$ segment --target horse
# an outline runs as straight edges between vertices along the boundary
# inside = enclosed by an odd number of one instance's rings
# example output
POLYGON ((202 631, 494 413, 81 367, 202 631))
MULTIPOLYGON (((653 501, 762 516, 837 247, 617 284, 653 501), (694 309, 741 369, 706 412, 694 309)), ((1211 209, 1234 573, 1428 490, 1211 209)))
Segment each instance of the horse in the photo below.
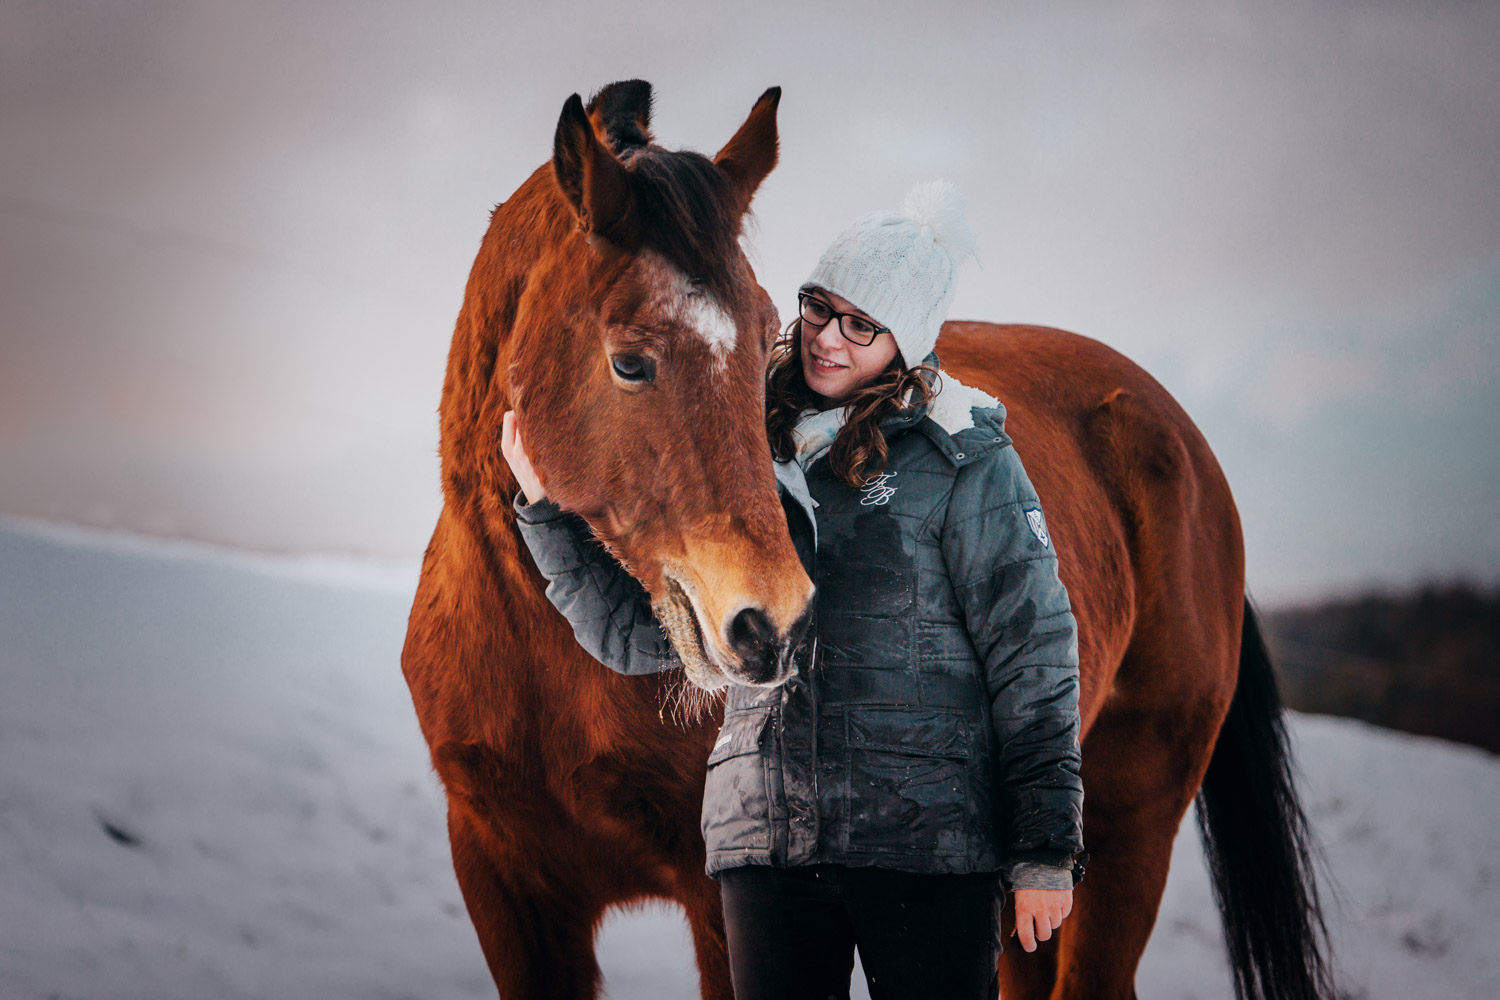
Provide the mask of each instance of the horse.
MULTIPOLYGON (((441 404, 442 511, 425 555, 401 663, 445 795, 454 872, 501 997, 592 998, 601 986, 592 941, 607 909, 652 899, 679 904, 688 919, 704 1000, 732 1000, 721 906, 697 826, 707 761, 727 683, 779 684, 804 648, 813 589, 794 552, 775 486, 764 423, 764 369, 780 324, 738 241, 753 195, 778 160, 777 88, 768 89, 715 157, 655 144, 649 83, 631 79, 564 103, 551 157, 494 211, 469 278, 450 351, 441 404), (572 638, 514 525, 515 481, 499 449, 503 413, 513 408, 551 498, 583 518, 600 544, 639 581, 687 669, 636 678, 601 668, 572 638)), ((996 969, 1006 997, 1134 998, 1134 973, 1156 917, 1175 832, 1196 797, 1239 994, 1305 999, 1330 995, 1305 819, 1294 792, 1276 688, 1245 593, 1241 529, 1227 483, 1203 437, 1159 383, 1116 352, 1083 336, 1037 327, 947 322, 937 345, 946 372, 1005 401, 1008 429, 1045 506, 1079 627, 1085 836, 1092 857, 1071 918, 1036 954, 1006 948, 996 969)))

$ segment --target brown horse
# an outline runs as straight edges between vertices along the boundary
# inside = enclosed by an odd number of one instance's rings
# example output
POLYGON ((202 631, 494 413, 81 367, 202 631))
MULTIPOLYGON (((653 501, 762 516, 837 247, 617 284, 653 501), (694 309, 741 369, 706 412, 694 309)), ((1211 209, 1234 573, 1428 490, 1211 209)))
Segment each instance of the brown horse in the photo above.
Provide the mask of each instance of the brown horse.
MULTIPOLYGON (((775 88, 758 100, 743 126, 714 158, 662 149, 650 139, 650 87, 632 80, 564 105, 552 158, 495 212, 472 272, 452 344, 442 405, 443 510, 425 560, 402 663, 447 798, 454 868, 501 996, 592 998, 600 985, 592 938, 607 908, 647 898, 675 900, 688 915, 705 998, 731 998, 718 886, 706 876, 698 813, 718 704, 700 692, 729 682, 779 684, 806 629, 811 585, 794 552, 775 490, 764 426, 763 371, 778 319, 737 244, 743 214, 777 156, 775 88), (516 408, 531 455, 554 500, 579 513, 646 589, 689 671, 627 679, 604 669, 575 644, 517 533, 510 501, 517 487, 499 451, 501 415, 516 408)), ((1197 794, 1238 984, 1245 995, 1308 998, 1326 993, 1301 812, 1292 793, 1274 686, 1243 596, 1243 560, 1237 515, 1225 481, 1202 436, 1158 383, 1113 351, 1079 336, 1043 329, 950 322, 937 347, 949 373, 1006 401, 1009 429, 1048 511, 1081 633, 1086 838, 1094 858, 1060 936, 1032 956, 1009 948, 1000 967, 1006 997, 1134 997, 1133 976, 1156 915, 1174 834, 1197 794)))

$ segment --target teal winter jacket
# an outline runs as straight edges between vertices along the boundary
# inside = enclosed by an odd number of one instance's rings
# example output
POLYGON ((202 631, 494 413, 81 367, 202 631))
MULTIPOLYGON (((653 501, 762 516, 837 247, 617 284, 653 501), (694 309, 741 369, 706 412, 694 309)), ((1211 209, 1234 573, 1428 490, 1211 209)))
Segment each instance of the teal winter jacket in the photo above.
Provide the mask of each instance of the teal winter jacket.
MULTIPOLYGON (((738 865, 869 864, 923 873, 1007 872, 1017 887, 1063 888, 1082 845, 1077 629, 1038 498, 1004 427, 1004 409, 997 401, 946 376, 933 404, 882 421, 889 451, 886 467, 856 489, 833 477, 825 452, 802 469, 795 462, 777 463, 777 478, 793 542, 816 588, 811 666, 773 689, 730 685, 722 728, 709 756, 701 820, 710 874, 738 865)), ((604 665, 627 675, 680 667, 640 585, 595 541, 585 522, 544 499, 529 506, 516 497, 519 529, 548 585, 547 597, 569 620, 581 645, 604 665)))

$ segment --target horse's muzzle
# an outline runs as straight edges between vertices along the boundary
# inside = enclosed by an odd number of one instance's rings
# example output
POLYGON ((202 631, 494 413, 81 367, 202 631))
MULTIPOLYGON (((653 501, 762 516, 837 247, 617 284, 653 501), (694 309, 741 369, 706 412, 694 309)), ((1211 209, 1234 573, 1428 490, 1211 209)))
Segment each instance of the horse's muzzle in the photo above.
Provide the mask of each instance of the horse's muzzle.
POLYGON ((728 643, 739 659, 738 682, 758 686, 768 686, 781 683, 795 671, 797 655, 806 637, 811 619, 811 604, 782 637, 764 612, 756 607, 745 608, 735 615, 727 630, 728 643))

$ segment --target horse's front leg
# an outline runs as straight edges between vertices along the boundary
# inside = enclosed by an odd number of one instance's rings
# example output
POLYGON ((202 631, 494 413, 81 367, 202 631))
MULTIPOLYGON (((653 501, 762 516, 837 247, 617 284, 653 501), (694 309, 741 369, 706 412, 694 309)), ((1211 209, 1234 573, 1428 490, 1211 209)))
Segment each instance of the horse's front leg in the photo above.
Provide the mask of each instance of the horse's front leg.
POLYGON ((596 895, 555 869, 560 859, 550 858, 543 840, 529 856, 504 845, 476 814, 462 803, 449 804, 449 830, 455 873, 492 976, 503 1000, 596 1000, 602 976, 594 953, 594 932, 605 907, 596 895))
POLYGON ((734 1000, 728 957, 721 896, 717 882, 704 874, 702 852, 694 852, 677 870, 675 899, 684 909, 692 937, 700 979, 701 1000, 734 1000))

